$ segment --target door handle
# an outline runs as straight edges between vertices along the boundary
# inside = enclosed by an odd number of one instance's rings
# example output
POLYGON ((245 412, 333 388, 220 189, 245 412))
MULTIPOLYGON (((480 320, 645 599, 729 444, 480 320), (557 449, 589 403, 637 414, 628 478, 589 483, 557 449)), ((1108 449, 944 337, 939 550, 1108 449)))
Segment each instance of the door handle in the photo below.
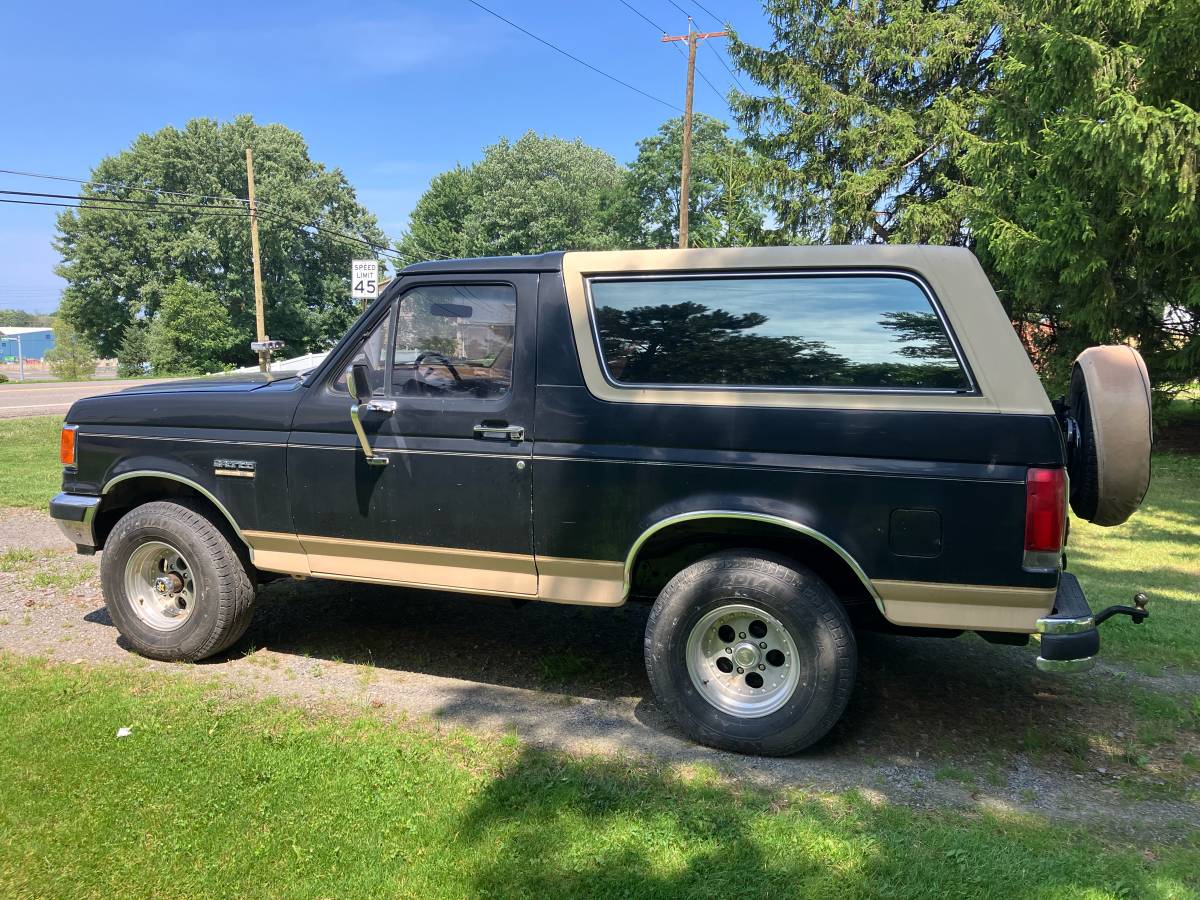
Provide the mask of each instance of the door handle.
POLYGON ((484 423, 474 426, 474 433, 477 438, 518 442, 524 441, 525 430, 523 426, 517 425, 491 424, 484 423))

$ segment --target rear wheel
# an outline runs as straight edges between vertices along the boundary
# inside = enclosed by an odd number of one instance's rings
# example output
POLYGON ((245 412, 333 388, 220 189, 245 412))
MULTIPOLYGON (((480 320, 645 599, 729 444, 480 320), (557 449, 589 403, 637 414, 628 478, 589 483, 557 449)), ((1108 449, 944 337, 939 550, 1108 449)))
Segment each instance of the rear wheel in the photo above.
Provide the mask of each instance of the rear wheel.
POLYGON ((102 586, 109 613, 122 636, 142 655, 166 661, 196 661, 224 650, 241 637, 250 623, 255 591, 245 563, 221 529, 199 509, 187 503, 158 501, 135 508, 118 521, 107 540, 101 563, 102 586))
POLYGON ((645 654, 648 673, 657 697, 692 739, 723 749, 763 755, 787 755, 804 749, 824 736, 843 713, 857 673, 854 635, 844 609, 832 591, 810 571, 781 558, 752 551, 728 551, 706 558, 677 574, 662 591, 652 609, 646 629, 645 654))

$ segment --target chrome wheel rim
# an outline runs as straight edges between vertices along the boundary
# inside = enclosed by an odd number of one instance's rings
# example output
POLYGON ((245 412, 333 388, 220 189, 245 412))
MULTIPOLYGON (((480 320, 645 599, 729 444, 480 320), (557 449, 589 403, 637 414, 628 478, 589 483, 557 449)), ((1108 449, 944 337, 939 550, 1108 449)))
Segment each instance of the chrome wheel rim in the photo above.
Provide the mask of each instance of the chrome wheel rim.
POLYGON ((124 580, 126 595, 134 613, 146 625, 160 631, 173 631, 182 626, 191 616, 195 607, 195 586, 190 564, 175 547, 160 541, 149 541, 135 549, 126 563, 124 580))
POLYGON ((781 709, 794 695, 799 679, 795 643, 788 631, 780 621, 766 611, 746 603, 732 603, 715 608, 706 614, 690 629, 685 650, 687 670, 695 688, 706 701, 723 712, 743 718, 756 718, 769 715, 781 709))

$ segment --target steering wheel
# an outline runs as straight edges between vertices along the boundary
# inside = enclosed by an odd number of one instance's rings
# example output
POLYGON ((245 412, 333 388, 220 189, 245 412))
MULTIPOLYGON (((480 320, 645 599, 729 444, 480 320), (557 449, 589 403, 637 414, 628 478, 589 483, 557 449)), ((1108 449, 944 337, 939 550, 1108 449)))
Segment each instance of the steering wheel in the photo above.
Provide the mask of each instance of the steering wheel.
POLYGON ((430 358, 446 368, 454 378, 456 383, 461 386, 463 384, 463 380, 459 373, 449 359, 442 354, 434 351, 426 351, 418 355, 414 362, 414 366, 418 368, 425 359, 430 358))

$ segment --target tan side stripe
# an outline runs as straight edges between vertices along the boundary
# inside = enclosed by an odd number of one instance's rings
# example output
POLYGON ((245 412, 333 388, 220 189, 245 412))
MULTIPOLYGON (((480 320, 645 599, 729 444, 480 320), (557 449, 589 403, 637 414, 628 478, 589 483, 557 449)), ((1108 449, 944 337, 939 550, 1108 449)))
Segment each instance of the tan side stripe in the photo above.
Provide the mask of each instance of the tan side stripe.
POLYGON ((251 549, 251 559, 256 567, 268 571, 300 576, 311 575, 307 557, 296 535, 292 534, 249 530, 243 530, 242 535, 251 549))
POLYGON ((536 561, 539 576, 538 585, 538 598, 550 602, 603 606, 617 606, 623 604, 626 596, 624 584, 625 563, 617 562, 547 557, 538 556, 536 561))
POLYGON ((1051 609, 1056 592, 1054 588, 1037 588, 875 580, 874 585, 883 601, 887 619, 897 625, 1031 633, 1036 629, 1036 620, 1051 609))
POLYGON ((448 589, 534 596, 537 591, 537 577, 533 556, 461 549, 342 539, 299 534, 299 541, 306 551, 313 574, 377 580, 448 589))
POLYGON ((265 570, 338 579, 462 591, 503 596, 534 597, 551 602, 612 606, 624 603, 624 562, 545 557, 518 554, 257 531, 244 531, 255 565, 265 570))

